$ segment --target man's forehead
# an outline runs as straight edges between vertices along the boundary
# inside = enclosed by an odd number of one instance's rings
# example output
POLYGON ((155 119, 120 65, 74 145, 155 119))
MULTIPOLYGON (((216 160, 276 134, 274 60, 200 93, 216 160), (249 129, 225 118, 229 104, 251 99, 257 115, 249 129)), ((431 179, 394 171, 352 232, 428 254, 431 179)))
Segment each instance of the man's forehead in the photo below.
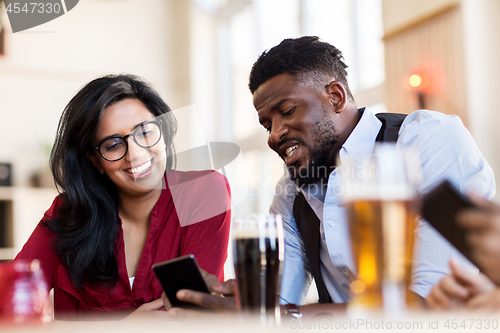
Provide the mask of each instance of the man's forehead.
POLYGON ((261 84, 255 92, 253 96, 253 102, 256 109, 258 110, 264 107, 276 107, 276 104, 280 104, 284 102, 283 100, 293 98, 301 89, 302 83, 293 76, 288 74, 281 74, 270 79, 261 84))

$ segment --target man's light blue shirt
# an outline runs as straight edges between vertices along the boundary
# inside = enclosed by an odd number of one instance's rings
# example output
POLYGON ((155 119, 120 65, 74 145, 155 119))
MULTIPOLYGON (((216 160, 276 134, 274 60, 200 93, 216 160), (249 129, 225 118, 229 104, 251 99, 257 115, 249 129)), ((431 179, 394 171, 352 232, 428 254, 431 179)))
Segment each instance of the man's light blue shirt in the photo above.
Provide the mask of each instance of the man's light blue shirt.
MULTIPOLYGON (((419 153, 422 172, 422 181, 416 194, 426 193, 442 180, 447 179, 454 183, 463 193, 472 190, 491 200, 495 192, 495 184, 493 171, 479 151, 471 135, 463 125, 459 117, 447 115, 434 111, 420 110, 407 116, 400 129, 397 144, 402 147, 411 149, 419 153)), ((329 176, 326 194, 320 195, 321 191, 302 191, 321 222, 320 232, 321 238, 320 254, 322 275, 333 302, 345 302, 349 300, 349 285, 353 278, 354 267, 349 238, 347 220, 338 193, 340 182, 338 173, 335 169, 329 176)), ((281 290, 281 303, 302 304, 311 281, 310 266, 293 215, 293 203, 298 190, 286 171, 276 187, 276 192, 270 211, 283 217, 285 233, 285 260, 281 290)), ((467 260, 425 221, 420 220, 415 230, 417 247, 414 251, 411 289, 423 297, 427 296, 431 289, 444 275, 449 273, 449 259, 453 258, 468 265, 467 260)), ((369 109, 365 109, 359 122, 340 150, 340 162, 349 155, 370 154, 374 148, 376 137, 382 124, 369 109)))

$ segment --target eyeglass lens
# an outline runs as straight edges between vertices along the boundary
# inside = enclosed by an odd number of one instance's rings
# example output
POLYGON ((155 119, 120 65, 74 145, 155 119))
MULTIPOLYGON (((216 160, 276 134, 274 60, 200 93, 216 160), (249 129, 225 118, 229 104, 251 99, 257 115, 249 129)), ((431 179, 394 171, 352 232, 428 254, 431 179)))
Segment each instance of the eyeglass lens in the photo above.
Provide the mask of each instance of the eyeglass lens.
MULTIPOLYGON (((147 123, 137 127, 131 135, 134 139, 135 143, 144 148, 148 148, 154 146, 160 140, 161 136, 161 131, 157 123, 147 123)), ((111 161, 121 159, 127 152, 128 144, 123 137, 117 137, 111 138, 102 143, 100 151, 103 157, 111 161)))

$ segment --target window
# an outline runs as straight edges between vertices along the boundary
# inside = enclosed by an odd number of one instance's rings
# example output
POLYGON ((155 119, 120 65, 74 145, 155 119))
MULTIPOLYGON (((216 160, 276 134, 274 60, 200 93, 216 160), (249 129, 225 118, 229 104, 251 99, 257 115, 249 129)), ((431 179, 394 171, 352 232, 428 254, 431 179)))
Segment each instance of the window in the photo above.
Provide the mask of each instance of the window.
POLYGON ((323 41, 333 44, 343 52, 348 68, 350 88, 360 106, 376 106, 377 111, 385 109, 380 87, 385 81, 382 15, 382 0, 193 0, 194 3, 212 13, 216 27, 216 44, 217 110, 218 116, 217 131, 220 140, 231 140, 241 147, 247 170, 249 195, 241 209, 235 207, 235 215, 250 212, 267 212, 274 192, 274 185, 282 173, 282 160, 267 147, 267 135, 264 129, 259 125, 248 87, 248 77, 253 63, 263 51, 276 45, 286 38, 298 37, 304 35, 318 35, 323 41), (362 94, 370 89, 372 94, 362 94))

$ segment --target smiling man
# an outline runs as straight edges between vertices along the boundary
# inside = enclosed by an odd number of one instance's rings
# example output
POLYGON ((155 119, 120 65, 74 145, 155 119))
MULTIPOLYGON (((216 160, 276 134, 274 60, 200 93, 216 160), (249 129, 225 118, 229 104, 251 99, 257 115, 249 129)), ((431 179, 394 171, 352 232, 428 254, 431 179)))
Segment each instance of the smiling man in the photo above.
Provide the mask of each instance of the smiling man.
MULTIPOLYGON (((300 311, 307 316, 343 309, 350 298, 350 284, 355 278, 355 271, 348 234, 348 222, 335 190, 340 184, 340 177, 336 170, 336 161, 356 154, 370 154, 376 142, 391 136, 403 148, 411 148, 419 153, 422 172, 422 181, 417 191, 420 195, 429 190, 443 179, 449 179, 463 191, 472 190, 489 199, 496 192, 493 172, 479 151, 470 134, 457 116, 449 116, 435 111, 419 110, 395 122, 389 121, 391 115, 378 117, 367 108, 358 108, 348 87, 346 67, 341 53, 337 48, 314 37, 303 37, 295 39, 287 39, 260 56, 252 68, 249 85, 259 120, 269 133, 268 144, 284 161, 287 171, 276 186, 276 193, 269 211, 282 215, 285 229, 285 260, 280 295, 283 306, 296 314, 300 311), (302 305, 312 277, 316 280, 319 297, 318 304, 302 305), (379 118, 385 119, 384 125, 379 118)), ((414 251, 411 290, 425 299, 431 289, 449 270, 448 263, 451 258, 466 264, 466 259, 437 233, 426 221, 420 220, 415 228, 417 247, 414 251)), ((184 291, 176 296, 181 300, 220 310, 234 308, 234 300, 190 291, 184 291)), ((232 292, 232 281, 216 287, 213 291, 226 294, 232 292)))
MULTIPOLYGON (((283 159, 288 171, 280 181, 270 211, 283 216, 285 228, 285 262, 281 294, 282 303, 302 304, 312 276, 316 280, 320 303, 344 303, 350 300, 349 284, 353 281, 355 272, 348 234, 348 222, 334 189, 341 183, 335 168, 337 159, 342 161, 346 156, 371 152, 384 124, 367 108, 358 108, 349 89, 345 64, 340 50, 316 37, 303 37, 295 39, 287 39, 261 55, 252 68, 249 85, 260 122, 269 132, 268 145, 283 159), (311 211, 314 216, 298 224, 297 219, 303 219, 305 210, 311 211), (291 188, 295 191, 281 191, 291 188)), ((444 178, 450 179, 462 189, 472 189, 490 199, 496 191, 493 172, 479 151, 471 136, 457 116, 448 116, 434 111, 420 110, 407 116, 400 126, 396 143, 405 148, 411 147, 419 153, 422 164, 423 181, 417 192, 426 192, 444 178)), ((466 260, 424 221, 420 221, 416 227, 417 246, 410 290, 425 298, 431 289, 448 270, 448 260, 453 257, 461 261, 466 260)))

